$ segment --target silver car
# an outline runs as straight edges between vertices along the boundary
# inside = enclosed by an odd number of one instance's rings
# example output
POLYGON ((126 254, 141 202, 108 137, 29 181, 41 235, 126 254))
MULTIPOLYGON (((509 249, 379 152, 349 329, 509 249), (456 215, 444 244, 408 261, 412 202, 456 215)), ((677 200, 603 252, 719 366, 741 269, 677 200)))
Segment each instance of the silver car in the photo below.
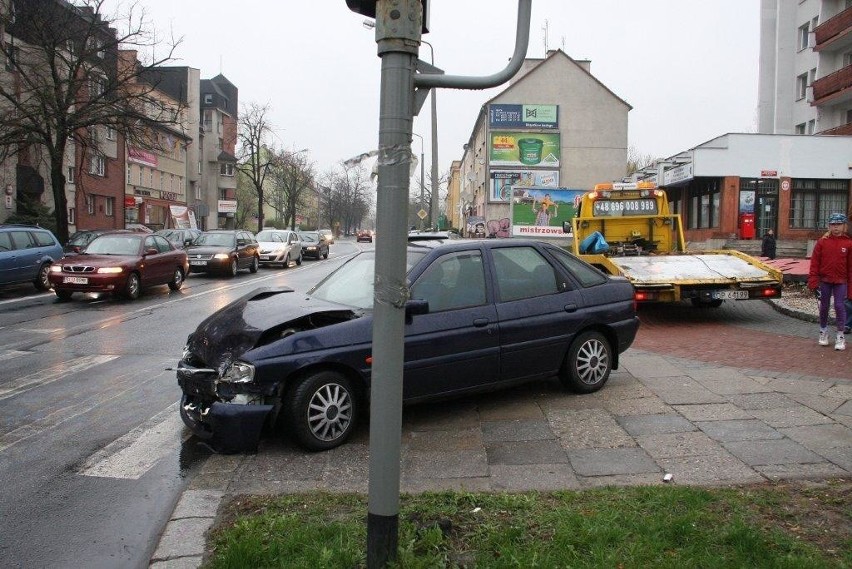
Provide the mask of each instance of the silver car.
POLYGON ((256 236, 259 246, 259 261, 261 265, 268 265, 279 264, 284 268, 288 268, 293 260, 299 266, 302 262, 302 246, 301 239, 295 231, 279 229, 263 229, 256 236))

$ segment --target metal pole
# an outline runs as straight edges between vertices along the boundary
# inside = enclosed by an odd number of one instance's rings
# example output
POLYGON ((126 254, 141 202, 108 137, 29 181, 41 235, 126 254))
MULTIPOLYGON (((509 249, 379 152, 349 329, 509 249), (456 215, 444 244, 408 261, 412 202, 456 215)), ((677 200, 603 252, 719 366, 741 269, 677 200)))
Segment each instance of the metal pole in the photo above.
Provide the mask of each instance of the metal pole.
MULTIPOLYGON (((436 88, 432 88, 430 92, 431 114, 431 182, 430 217, 430 224, 435 230, 439 230, 439 191, 438 168, 438 136, 437 119, 436 88)), ((432 45, 425 40, 421 40, 421 44, 426 44, 430 49, 430 62, 434 67, 434 50, 432 45)))
MULTIPOLYGON (((420 140, 421 147, 420 164, 420 199, 419 204, 420 210, 423 210, 425 205, 425 197, 424 193, 425 185, 425 165, 424 148, 423 137, 416 133, 412 132, 412 135, 418 137, 420 140)), ((419 228, 422 232, 424 228, 424 219, 420 220, 419 228)))
POLYGON ((377 231, 382 237, 376 241, 374 290, 374 308, 369 440, 370 444, 367 537, 367 566, 371 569, 380 569, 396 558, 398 544, 403 362, 405 304, 408 296, 406 276, 407 215, 409 194, 415 70, 422 25, 422 7, 419 0, 379 0, 376 5, 376 39, 382 63, 381 77, 377 207, 377 231))

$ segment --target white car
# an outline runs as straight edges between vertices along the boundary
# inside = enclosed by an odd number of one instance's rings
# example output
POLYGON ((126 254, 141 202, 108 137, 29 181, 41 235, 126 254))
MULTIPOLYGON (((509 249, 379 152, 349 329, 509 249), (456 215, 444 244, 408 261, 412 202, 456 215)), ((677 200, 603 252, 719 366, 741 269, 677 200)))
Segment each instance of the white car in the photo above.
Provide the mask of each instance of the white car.
POLYGON ((295 231, 279 229, 263 229, 256 236, 259 246, 259 264, 264 265, 280 264, 284 268, 288 268, 293 260, 298 265, 302 265, 302 244, 298 235, 295 231))

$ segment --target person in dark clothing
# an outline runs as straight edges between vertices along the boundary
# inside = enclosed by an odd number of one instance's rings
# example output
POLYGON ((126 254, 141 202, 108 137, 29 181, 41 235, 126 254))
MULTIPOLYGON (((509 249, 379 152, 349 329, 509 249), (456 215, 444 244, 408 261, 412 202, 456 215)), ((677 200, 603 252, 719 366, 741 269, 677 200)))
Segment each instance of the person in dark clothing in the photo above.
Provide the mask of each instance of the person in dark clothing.
POLYGON ((768 229, 765 234, 762 241, 762 250, 761 255, 770 259, 775 259, 776 255, 776 240, 773 229, 768 229))

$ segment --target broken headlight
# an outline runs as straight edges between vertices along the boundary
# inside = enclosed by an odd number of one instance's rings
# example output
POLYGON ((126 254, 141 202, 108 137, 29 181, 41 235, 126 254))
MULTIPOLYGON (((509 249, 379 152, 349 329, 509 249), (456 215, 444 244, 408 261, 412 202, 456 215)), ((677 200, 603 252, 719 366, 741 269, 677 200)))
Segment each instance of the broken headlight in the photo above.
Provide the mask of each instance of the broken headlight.
POLYGON ((223 372, 220 381, 230 383, 241 384, 253 382, 255 371, 255 366, 242 362, 234 362, 223 372))

